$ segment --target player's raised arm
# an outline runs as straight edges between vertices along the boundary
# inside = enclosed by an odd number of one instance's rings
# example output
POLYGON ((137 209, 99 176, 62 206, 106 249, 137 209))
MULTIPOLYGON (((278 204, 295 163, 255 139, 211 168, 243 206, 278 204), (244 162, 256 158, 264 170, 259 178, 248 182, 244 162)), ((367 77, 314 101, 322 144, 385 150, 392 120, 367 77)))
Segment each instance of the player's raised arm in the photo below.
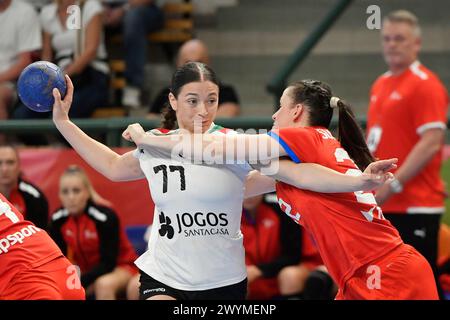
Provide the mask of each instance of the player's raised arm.
POLYGON ((90 137, 72 122, 69 118, 69 112, 73 97, 74 88, 70 79, 66 74, 66 80, 68 89, 65 97, 62 101, 59 91, 53 88, 53 94, 55 101, 53 108, 53 121, 59 131, 83 159, 99 172, 111 180, 116 181, 135 180, 145 177, 140 168, 138 159, 133 156, 132 152, 125 153, 124 155, 119 155, 108 147, 90 137))

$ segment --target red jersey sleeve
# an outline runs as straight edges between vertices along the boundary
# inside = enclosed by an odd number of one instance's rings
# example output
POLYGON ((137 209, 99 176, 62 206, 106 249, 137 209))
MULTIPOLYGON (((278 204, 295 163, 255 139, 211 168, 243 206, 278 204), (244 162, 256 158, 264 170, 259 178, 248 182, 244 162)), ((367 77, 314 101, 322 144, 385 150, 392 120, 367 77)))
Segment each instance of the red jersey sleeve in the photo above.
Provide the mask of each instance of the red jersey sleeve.
POLYGON ((414 101, 411 101, 411 112, 414 125, 418 134, 420 135, 428 129, 435 128, 440 128, 445 129, 447 121, 448 96, 446 90, 436 78, 432 77, 432 78, 422 81, 416 90, 416 94, 414 96, 414 101))
POLYGON ((268 133, 271 137, 278 141, 294 163, 307 162, 315 162, 317 156, 317 152, 319 144, 318 136, 314 134, 315 131, 310 128, 282 128, 278 129, 274 129, 268 133))

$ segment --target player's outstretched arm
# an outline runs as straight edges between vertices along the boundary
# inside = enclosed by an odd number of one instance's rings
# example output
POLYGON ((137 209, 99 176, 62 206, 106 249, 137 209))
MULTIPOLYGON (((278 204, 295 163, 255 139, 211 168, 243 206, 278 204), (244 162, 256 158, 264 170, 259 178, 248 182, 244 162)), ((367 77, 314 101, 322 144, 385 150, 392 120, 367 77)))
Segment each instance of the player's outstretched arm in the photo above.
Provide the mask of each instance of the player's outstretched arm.
POLYGON ((396 168, 397 159, 388 159, 374 162, 368 166, 364 172, 360 175, 354 176, 343 174, 331 169, 317 164, 309 163, 304 163, 296 164, 289 160, 278 160, 271 161, 270 165, 258 168, 262 173, 253 171, 248 175, 245 186, 245 197, 249 197, 273 191, 275 187, 274 179, 294 186, 301 189, 324 193, 337 193, 361 191, 370 191, 379 187, 389 180, 392 176, 389 170, 396 168))
POLYGON ((362 174, 354 176, 340 173, 332 169, 313 163, 304 163, 296 164, 289 160, 280 160, 278 165, 279 169, 271 176, 275 179, 297 187, 301 189, 324 193, 336 193, 362 191, 370 191, 379 187, 392 178, 392 174, 388 171, 396 167, 397 159, 390 159, 375 162, 368 167, 362 174))
MULTIPOLYGON (((186 151, 191 152, 191 156, 196 160, 200 159, 212 163, 218 159, 222 161, 229 159, 237 161, 251 161, 260 162, 272 159, 270 166, 263 167, 266 172, 271 172, 271 176, 276 179, 303 189, 319 192, 335 193, 340 192, 348 192, 372 190, 379 187, 393 176, 388 171, 396 167, 397 159, 384 160, 372 163, 360 176, 345 175, 331 169, 314 164, 295 164, 288 161, 273 161, 286 154, 284 148, 274 139, 267 135, 250 135, 246 134, 230 135, 192 134, 188 133, 172 136, 152 136, 147 134, 139 124, 132 124, 123 133, 124 138, 135 143, 140 147, 145 148, 156 147, 171 151, 176 148, 186 156, 186 151)), ((258 175, 254 175, 248 184, 247 190, 248 196, 264 193, 264 190, 272 188, 269 180, 263 179, 258 175)))
POLYGON ((145 177, 139 165, 139 161, 129 152, 123 155, 119 155, 108 147, 93 139, 86 134, 69 119, 69 112, 73 97, 74 88, 70 79, 66 74, 67 92, 65 98, 61 99, 60 93, 57 89, 53 89, 53 94, 55 101, 53 108, 53 121, 59 131, 83 159, 99 172, 111 180, 116 181, 135 180, 145 177))
POLYGON ((248 198, 267 193, 274 192, 275 190, 275 184, 276 182, 274 178, 264 175, 258 170, 253 170, 247 175, 244 187, 245 187, 244 194, 244 198, 248 198))
POLYGON ((265 134, 226 134, 222 135, 204 134, 193 134, 185 130, 180 130, 180 134, 165 136, 155 136, 147 134, 139 124, 135 124, 129 125, 122 135, 126 140, 131 141, 141 148, 158 148, 169 151, 179 151, 183 150, 183 155, 190 158, 210 162, 217 160, 233 159, 237 161, 265 161, 275 159, 287 155, 286 151, 276 140, 265 134))

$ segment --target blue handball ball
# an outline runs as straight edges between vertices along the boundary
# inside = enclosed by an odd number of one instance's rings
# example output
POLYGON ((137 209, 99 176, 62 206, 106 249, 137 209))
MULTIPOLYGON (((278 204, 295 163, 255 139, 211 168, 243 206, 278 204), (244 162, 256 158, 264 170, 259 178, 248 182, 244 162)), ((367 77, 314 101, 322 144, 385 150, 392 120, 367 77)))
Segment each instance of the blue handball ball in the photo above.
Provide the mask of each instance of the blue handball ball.
POLYGON ((17 87, 20 100, 30 109, 37 112, 47 112, 51 111, 54 103, 54 98, 52 92, 53 88, 59 89, 62 98, 66 95, 67 88, 63 72, 61 70, 57 65, 47 61, 38 61, 27 66, 22 72, 18 80, 17 87))

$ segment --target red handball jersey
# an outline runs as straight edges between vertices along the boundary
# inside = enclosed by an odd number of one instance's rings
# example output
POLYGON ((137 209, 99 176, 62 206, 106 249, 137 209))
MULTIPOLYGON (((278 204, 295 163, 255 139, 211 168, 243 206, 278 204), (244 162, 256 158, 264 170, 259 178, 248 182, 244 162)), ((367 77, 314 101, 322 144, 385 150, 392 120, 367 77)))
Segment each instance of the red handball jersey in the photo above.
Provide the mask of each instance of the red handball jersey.
POLYGON ((58 257, 63 256, 61 251, 46 232, 32 224, 31 222, 24 220, 22 214, 0 193, 0 293, 5 291, 13 278, 17 273, 26 269, 35 268, 44 264, 58 257))
POLYGON ((314 270, 316 268, 321 265, 323 265, 323 261, 317 249, 316 245, 307 231, 303 231, 302 247, 302 251, 301 262, 304 266, 310 270, 314 270))
MULTIPOLYGON (((325 194, 302 190, 287 184, 278 182, 276 186, 276 190, 279 203, 284 212, 308 231, 333 279, 341 287, 353 274, 357 269, 384 255, 403 243, 396 229, 384 218, 381 209, 377 206, 373 193, 365 192, 325 194)), ((284 128, 273 130, 268 134, 279 142, 294 162, 316 163, 348 175, 358 176, 361 172, 340 144, 327 129, 319 127, 307 127, 305 128, 284 128)))
MULTIPOLYGON (((400 168, 410 152, 426 130, 434 128, 446 129, 447 120, 448 98, 447 91, 438 78, 432 72, 416 61, 402 74, 395 76, 388 72, 378 78, 371 89, 367 128, 367 142, 370 150, 378 159, 385 159, 395 157, 399 159, 398 164, 400 168)), ((402 192, 394 195, 383 205, 383 211, 391 213, 444 213, 444 184, 440 177, 440 171, 442 159, 442 148, 429 163, 421 171, 418 175, 406 183, 402 192)))

